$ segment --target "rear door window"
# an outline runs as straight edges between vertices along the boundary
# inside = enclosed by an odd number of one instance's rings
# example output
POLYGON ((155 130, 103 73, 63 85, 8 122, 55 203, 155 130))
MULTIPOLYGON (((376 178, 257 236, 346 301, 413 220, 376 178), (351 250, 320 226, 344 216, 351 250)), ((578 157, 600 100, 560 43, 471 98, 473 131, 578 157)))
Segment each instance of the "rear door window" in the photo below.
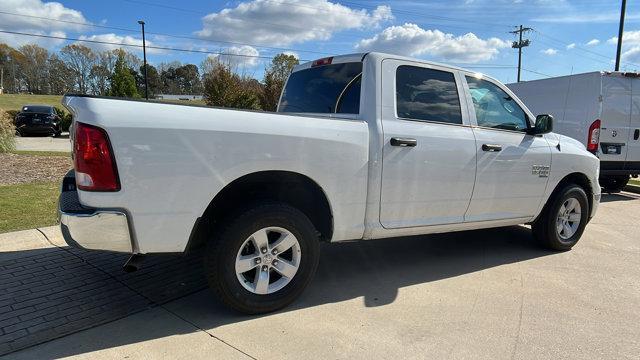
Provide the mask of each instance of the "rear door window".
POLYGON ((397 116, 401 118, 457 124, 462 124, 461 107, 454 74, 450 72, 412 66, 403 65, 398 67, 396 73, 396 102, 397 116))
POLYGON ((362 66, 362 62, 343 63, 320 66, 294 72, 290 76, 284 89, 278 110, 280 112, 307 113, 336 113, 359 114, 362 66))

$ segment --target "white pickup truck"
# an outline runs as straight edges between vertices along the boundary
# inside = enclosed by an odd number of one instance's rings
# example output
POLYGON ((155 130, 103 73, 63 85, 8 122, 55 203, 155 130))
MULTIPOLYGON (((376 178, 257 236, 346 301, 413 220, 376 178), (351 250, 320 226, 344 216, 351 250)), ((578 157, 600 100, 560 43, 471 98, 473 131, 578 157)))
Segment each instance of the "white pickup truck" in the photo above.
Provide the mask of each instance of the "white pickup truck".
POLYGON ((380 53, 366 53, 325 58, 297 66, 288 79, 276 113, 244 111, 69 95, 62 102, 74 114, 73 143, 74 170, 64 178, 60 202, 61 229, 69 245, 88 249, 132 253, 126 268, 135 270, 143 254, 203 251, 209 284, 225 304, 245 313, 262 313, 282 308, 298 297, 314 275, 319 259, 319 243, 405 236, 527 224, 531 224, 534 237, 553 250, 568 250, 577 243, 600 201, 599 160, 574 139, 551 133, 552 117, 543 114, 536 118, 508 88, 488 76, 431 62, 380 53))

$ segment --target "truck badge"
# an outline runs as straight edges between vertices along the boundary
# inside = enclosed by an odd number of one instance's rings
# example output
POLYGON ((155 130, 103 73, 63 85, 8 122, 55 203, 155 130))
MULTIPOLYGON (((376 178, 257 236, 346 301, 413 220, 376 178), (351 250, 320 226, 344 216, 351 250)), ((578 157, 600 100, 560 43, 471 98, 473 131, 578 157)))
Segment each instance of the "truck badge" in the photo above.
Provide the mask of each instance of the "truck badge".
POLYGON ((537 175, 540 177, 548 177, 549 175, 550 170, 550 166, 540 165, 533 165, 532 168, 532 175, 537 175))

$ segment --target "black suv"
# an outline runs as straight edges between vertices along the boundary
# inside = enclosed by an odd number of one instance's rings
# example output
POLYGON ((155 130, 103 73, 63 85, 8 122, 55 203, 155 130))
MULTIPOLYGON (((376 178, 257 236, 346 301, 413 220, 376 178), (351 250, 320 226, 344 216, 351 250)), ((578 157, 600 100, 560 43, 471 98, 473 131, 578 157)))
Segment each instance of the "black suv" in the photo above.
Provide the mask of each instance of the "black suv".
POLYGON ((16 115, 15 121, 16 131, 20 136, 25 136, 31 134, 48 134, 57 137, 62 133, 61 123, 61 119, 53 106, 43 105, 26 105, 21 108, 23 109, 16 115))

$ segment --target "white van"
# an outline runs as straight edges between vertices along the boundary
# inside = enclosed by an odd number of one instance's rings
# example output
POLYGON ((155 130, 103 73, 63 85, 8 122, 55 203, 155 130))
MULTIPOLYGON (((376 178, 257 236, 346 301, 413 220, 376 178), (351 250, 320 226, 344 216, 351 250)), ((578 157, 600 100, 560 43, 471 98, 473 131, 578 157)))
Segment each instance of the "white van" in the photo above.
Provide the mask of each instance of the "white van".
POLYGON ((630 176, 637 177, 640 172, 640 73, 606 72, 592 72, 587 73, 516 83, 507 85, 529 108, 535 114, 551 114, 554 118, 554 132, 569 136, 584 143, 587 149, 599 157, 601 162, 600 183, 606 192, 619 192, 627 183, 630 176))

